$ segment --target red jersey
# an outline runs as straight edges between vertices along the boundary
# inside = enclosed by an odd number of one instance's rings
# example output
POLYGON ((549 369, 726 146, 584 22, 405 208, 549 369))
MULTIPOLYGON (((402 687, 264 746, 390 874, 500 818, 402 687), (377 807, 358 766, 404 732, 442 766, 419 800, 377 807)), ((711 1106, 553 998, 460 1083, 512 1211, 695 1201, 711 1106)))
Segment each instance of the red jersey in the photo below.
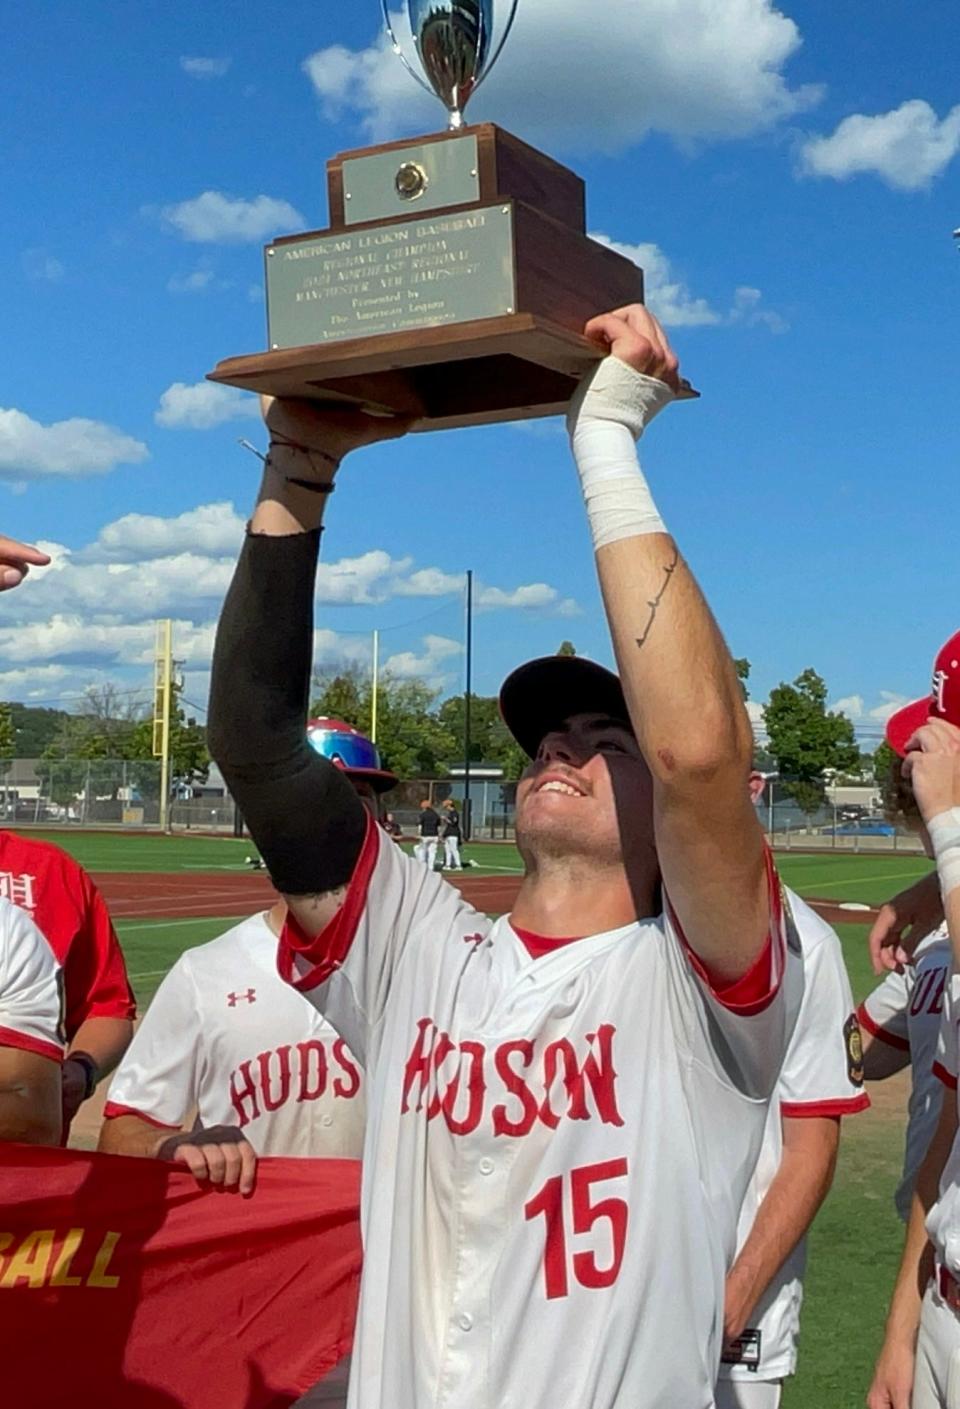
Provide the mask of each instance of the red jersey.
POLYGON ((92 1017, 134 1018, 136 1010, 119 942, 104 902, 89 876, 68 854, 52 844, 0 829, 0 895, 28 913, 43 933, 63 970, 65 993, 65 1030, 69 1042, 85 1020, 92 1017))

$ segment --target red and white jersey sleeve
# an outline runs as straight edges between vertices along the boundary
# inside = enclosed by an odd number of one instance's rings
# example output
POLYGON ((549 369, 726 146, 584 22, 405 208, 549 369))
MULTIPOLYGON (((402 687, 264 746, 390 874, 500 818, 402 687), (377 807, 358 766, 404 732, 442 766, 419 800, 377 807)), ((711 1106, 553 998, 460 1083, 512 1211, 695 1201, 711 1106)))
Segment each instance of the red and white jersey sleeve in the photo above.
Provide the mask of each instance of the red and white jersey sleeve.
POLYGON ((936 1053, 933 1066, 934 1074, 950 1091, 957 1091, 960 1071, 960 1041, 958 1037, 958 1020, 960 1016, 960 976, 951 973, 945 990, 936 1053))
MULTIPOLYGON (((742 1208, 738 1231, 738 1251, 746 1242, 759 1209, 776 1177, 783 1151, 782 1120, 852 1115, 869 1107, 869 1098, 864 1090, 860 1034, 840 943, 833 929, 792 892, 787 898, 803 951, 804 988, 800 1010, 778 1082, 776 1103, 771 1106, 759 1159, 742 1208)), ((727 1351, 720 1378, 751 1380, 778 1380, 795 1372, 805 1254, 803 1242, 792 1253, 762 1297, 736 1348, 727 1351)))
POLYGON ((905 966, 902 972, 890 971, 861 1003, 858 1014, 862 1027, 874 1037, 892 1047, 905 1052, 910 1051, 910 1040, 908 1010, 913 979, 912 966, 905 966))
POLYGON ((71 1040, 85 1019, 96 1017, 134 1018, 135 1004, 126 973, 122 952, 105 904, 90 876, 68 854, 52 844, 0 829, 0 894, 30 915, 47 939, 64 973, 66 1035, 71 1040))
POLYGON ((27 915, 6 900, 0 899, 0 1046, 22 1050, 57 1061, 62 1061, 64 1046, 61 972, 48 943, 27 915))
POLYGON ((202 1021, 185 956, 181 956, 162 981, 111 1082, 105 1114, 108 1119, 127 1114, 135 1115, 160 1128, 179 1130, 198 1106, 198 1070, 204 1056, 202 1021))
POLYGON ((409 948, 442 947, 455 934, 484 936, 491 928, 490 919, 472 909, 455 888, 393 843, 369 817, 363 848, 340 911, 320 935, 309 941, 290 917, 281 938, 278 959, 280 975, 326 1014, 361 1062, 368 1065, 368 1037, 378 1028, 390 996, 396 972, 409 948))

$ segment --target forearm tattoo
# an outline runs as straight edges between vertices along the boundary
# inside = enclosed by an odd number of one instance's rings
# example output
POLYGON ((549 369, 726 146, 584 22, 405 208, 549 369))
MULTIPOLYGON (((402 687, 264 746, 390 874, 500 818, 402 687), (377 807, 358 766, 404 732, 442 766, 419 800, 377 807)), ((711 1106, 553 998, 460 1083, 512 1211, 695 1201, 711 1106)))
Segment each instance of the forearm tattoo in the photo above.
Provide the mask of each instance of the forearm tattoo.
POLYGON ((641 650, 651 634, 657 613, 674 573, 679 563, 679 549, 675 546, 672 560, 664 568, 664 581, 658 593, 647 602, 650 610, 648 619, 640 636, 636 637, 636 644, 641 650))

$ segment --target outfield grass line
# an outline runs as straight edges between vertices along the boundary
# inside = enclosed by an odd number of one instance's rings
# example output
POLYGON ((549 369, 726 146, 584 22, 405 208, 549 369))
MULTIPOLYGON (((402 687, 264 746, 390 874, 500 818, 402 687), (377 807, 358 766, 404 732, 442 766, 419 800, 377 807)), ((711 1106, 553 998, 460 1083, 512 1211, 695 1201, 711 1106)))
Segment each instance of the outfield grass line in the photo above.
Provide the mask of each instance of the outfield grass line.
POLYGON ((871 875, 861 875, 856 877, 836 880, 831 877, 824 877, 820 880, 812 879, 807 876, 802 877, 802 884, 806 887, 821 884, 834 889, 852 885, 856 886, 872 883, 876 881, 889 881, 903 879, 919 879, 918 873, 912 870, 908 872, 890 873, 878 873, 871 875))
POLYGON ((211 916, 196 916, 167 920, 154 920, 128 921, 120 917, 115 922, 117 926, 124 934, 131 930, 156 929, 174 927, 204 923, 222 922, 226 924, 238 924, 243 917, 209 915, 211 916))

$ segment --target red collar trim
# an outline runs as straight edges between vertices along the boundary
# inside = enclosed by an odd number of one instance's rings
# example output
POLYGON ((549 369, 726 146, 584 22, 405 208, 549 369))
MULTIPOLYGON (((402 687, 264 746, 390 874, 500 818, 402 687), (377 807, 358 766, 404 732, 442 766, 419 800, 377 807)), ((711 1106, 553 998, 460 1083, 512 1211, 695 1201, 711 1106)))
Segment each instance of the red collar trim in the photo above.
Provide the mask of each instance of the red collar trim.
POLYGON ((537 959, 558 950, 563 947, 576 942, 585 936, 551 937, 543 936, 521 928, 511 921, 511 926, 515 933, 521 941, 532 959, 537 959))

